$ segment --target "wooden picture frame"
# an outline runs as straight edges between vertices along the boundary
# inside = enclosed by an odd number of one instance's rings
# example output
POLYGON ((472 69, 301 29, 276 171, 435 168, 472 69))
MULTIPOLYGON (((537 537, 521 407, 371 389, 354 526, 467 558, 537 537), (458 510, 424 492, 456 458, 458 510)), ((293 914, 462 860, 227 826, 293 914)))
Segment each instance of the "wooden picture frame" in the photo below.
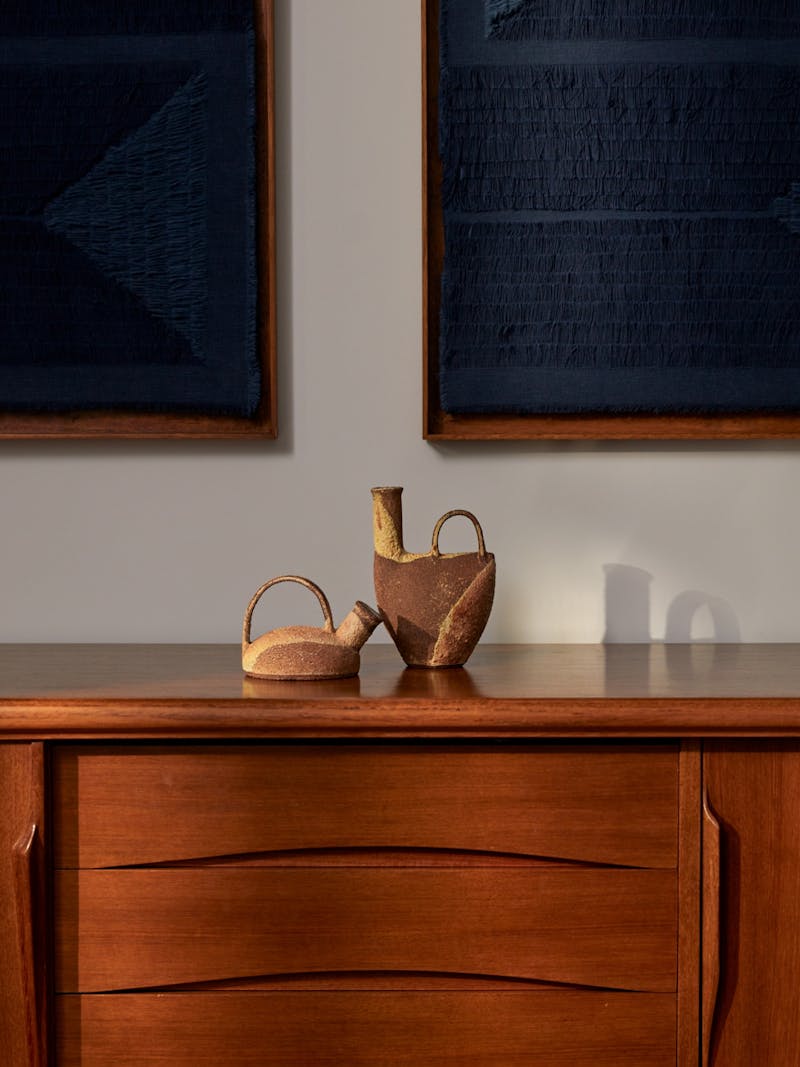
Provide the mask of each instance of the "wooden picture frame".
POLYGON ((248 142, 255 157, 255 232, 252 254, 256 263, 255 342, 253 365, 261 369, 258 401, 251 415, 192 413, 173 410, 78 409, 67 411, 29 411, 4 409, 0 398, 0 439, 206 439, 265 440, 277 437, 277 410, 275 177, 274 0, 253 0, 254 69, 248 76, 255 81, 255 144, 248 142))
POLYGON ((445 249, 442 198, 442 163, 439 152, 440 0, 421 0, 422 60, 423 262, 423 437, 432 442, 458 440, 753 440, 800 438, 800 411, 768 413, 695 415, 691 414, 567 414, 559 415, 451 414, 442 409, 439 384, 441 286, 445 249))

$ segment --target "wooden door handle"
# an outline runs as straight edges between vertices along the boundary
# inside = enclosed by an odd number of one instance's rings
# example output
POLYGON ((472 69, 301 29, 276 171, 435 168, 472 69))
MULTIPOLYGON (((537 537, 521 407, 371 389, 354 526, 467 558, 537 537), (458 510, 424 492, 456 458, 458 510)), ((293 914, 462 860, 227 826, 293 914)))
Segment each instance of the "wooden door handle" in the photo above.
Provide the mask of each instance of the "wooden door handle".
POLYGON ((712 812, 705 787, 703 793, 702 870, 702 933, 701 978, 702 995, 701 1004, 701 1030, 702 1034, 701 1055, 701 1067, 710 1067, 711 1042, 720 978, 720 943, 721 841, 720 824, 712 812))
POLYGON ((44 1067, 45 1062, 41 1028, 43 984, 39 971, 40 955, 38 947, 41 941, 42 931, 37 925, 38 917, 34 902, 39 896, 34 872, 39 831, 35 822, 13 847, 13 886, 21 975, 22 996, 26 1011, 27 1055, 26 1067, 44 1067))

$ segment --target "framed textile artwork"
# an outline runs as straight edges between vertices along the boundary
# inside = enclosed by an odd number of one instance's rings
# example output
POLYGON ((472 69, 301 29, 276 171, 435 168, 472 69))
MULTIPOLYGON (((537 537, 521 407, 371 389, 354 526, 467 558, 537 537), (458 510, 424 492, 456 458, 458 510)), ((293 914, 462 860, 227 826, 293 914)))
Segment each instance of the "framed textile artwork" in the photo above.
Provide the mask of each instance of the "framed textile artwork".
POLYGON ((4 5, 0 15, 0 437, 272 437, 276 435, 272 0, 70 0, 40 0, 4 5))
POLYGON ((425 437, 432 438, 743 438, 800 436, 800 7, 777 0, 727 0, 723 5, 671 0, 423 0, 425 198, 425 437))

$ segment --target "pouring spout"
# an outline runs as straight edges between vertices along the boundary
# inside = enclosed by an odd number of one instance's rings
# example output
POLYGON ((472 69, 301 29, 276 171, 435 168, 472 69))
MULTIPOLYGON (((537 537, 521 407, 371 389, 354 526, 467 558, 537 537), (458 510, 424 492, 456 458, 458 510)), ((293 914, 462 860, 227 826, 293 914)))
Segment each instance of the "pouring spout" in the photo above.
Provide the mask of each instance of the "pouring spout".
POLYGON ((398 561, 406 555, 403 543, 403 537, 401 487, 376 487, 371 490, 373 499, 373 520, 374 548, 377 555, 398 561))
POLYGON ((380 615, 362 601, 357 601, 353 609, 343 620, 334 633, 338 641, 357 651, 361 648, 382 620, 380 615))

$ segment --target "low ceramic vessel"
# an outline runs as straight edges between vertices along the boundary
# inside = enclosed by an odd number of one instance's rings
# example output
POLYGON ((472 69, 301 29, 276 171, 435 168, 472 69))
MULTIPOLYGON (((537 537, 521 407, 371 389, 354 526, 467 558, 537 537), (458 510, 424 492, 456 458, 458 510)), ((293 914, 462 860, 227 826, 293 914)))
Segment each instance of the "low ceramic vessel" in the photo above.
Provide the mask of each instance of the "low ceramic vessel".
POLYGON ((360 668, 360 649, 381 621, 381 617, 364 602, 358 601, 338 628, 334 628, 330 605, 323 591, 308 579, 298 576, 286 575, 273 578, 262 585, 253 596, 245 612, 242 637, 242 667, 249 677, 277 680, 315 680, 345 678, 355 676, 360 668), (324 627, 290 626, 269 631, 251 642, 250 631, 253 611, 264 592, 272 586, 282 582, 299 583, 315 593, 323 611, 324 627))

